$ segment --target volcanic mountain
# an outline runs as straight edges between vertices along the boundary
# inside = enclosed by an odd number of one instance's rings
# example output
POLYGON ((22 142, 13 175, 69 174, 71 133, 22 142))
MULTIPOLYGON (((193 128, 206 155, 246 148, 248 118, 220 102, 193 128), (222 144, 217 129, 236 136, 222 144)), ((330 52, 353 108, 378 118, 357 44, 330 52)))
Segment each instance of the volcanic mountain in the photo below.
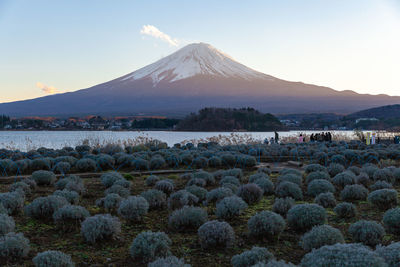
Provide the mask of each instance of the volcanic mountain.
POLYGON ((172 54, 136 71, 121 77, 86 89, 28 100, 0 104, 0 113, 15 116, 59 116, 92 114, 107 115, 133 115, 137 114, 156 115, 182 116, 205 107, 253 107, 263 112, 278 113, 300 113, 323 112, 347 113, 378 106, 400 103, 400 97, 393 97, 386 95, 372 95, 358 94, 352 91, 337 91, 330 88, 296 82, 285 81, 256 71, 241 64, 229 56, 208 44, 202 43, 195 43, 184 47, 172 54))

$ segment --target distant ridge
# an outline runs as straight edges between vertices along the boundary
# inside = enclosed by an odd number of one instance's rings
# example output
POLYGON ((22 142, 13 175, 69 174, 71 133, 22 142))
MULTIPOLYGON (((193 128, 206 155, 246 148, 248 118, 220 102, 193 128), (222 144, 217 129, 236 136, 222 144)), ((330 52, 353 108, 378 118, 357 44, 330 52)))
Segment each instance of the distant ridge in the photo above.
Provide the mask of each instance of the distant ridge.
POLYGON ((28 100, 0 104, 0 113, 18 117, 33 116, 84 116, 89 114, 121 116, 130 115, 155 115, 181 117, 205 107, 213 106, 235 108, 246 106, 252 107, 265 113, 279 114, 298 113, 335 113, 346 114, 360 110, 375 107, 400 103, 400 96, 358 94, 352 91, 337 91, 330 88, 296 82, 285 81, 249 68, 208 44, 202 43, 197 43, 185 46, 174 53, 151 64, 121 77, 86 89, 28 100))
POLYGON ((347 117, 354 118, 372 118, 383 119, 400 118, 400 104, 395 104, 397 105, 389 105, 368 109, 359 111, 348 115, 347 117))

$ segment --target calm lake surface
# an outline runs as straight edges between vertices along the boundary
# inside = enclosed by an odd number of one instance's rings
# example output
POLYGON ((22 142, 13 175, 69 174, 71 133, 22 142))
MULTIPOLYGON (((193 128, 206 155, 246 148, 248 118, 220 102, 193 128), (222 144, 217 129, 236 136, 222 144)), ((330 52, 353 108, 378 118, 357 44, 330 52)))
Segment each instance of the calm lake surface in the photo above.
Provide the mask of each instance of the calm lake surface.
MULTIPOLYGON (((113 143, 138 142, 145 139, 157 139, 167 143, 170 147, 176 143, 204 140, 211 137, 222 136, 222 138, 231 138, 231 132, 184 132, 162 131, 125 131, 121 132, 111 131, 0 131, 0 148, 17 149, 24 151, 41 147, 59 149, 66 146, 70 146, 74 147, 77 145, 82 144, 84 140, 88 140, 90 144, 100 144, 113 143)), ((266 138, 270 138, 274 136, 274 132, 234 132, 235 138, 252 138, 261 142, 266 138)), ((298 136, 301 132, 297 131, 290 131, 286 132, 279 132, 280 137, 298 136)), ((354 137, 354 131, 330 131, 333 133, 350 137, 354 137)), ((312 134, 321 131, 302 131, 301 133, 312 134)))

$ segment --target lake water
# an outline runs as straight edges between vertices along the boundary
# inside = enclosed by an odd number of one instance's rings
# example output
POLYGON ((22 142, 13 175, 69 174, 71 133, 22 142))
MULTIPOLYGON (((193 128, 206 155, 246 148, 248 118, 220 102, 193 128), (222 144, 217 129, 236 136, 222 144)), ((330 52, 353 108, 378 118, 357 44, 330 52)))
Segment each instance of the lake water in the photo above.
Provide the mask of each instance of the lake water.
MULTIPOLYGON (((67 146, 75 146, 81 144, 86 140, 92 145, 99 144, 114 143, 118 143, 122 144, 127 143, 133 144, 142 142, 144 140, 153 139, 157 139, 167 143, 170 147, 177 143, 187 142, 190 141, 194 142, 203 141, 209 138, 219 136, 219 140, 227 140, 240 143, 241 141, 250 139, 262 141, 266 138, 270 138, 274 136, 274 132, 235 132, 232 137, 231 132, 184 132, 162 131, 122 131, 118 132, 114 131, 0 131, 0 148, 17 149, 25 151, 42 147, 58 149, 67 146)), ((297 136, 301 133, 298 131, 289 131, 287 132, 279 132, 280 138, 297 136)), ((332 131, 333 133, 354 138, 354 131, 332 131)), ((301 131, 307 134, 320 132, 321 131, 301 131)))

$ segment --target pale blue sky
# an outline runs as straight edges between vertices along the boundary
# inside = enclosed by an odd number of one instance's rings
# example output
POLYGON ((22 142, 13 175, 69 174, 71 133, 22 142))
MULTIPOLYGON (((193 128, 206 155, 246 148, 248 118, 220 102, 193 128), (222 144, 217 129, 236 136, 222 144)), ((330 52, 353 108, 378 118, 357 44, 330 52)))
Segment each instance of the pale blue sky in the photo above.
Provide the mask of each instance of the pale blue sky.
POLYGON ((38 87, 65 92, 86 88, 113 79, 131 72, 175 51, 186 44, 200 41, 209 43, 244 64, 259 71, 284 79, 328 86, 338 90, 348 89, 363 93, 400 95, 400 0, 341 0, 329 1, 319 0, 207 1, 135 1, 67 0, 63 1, 45 0, 0 0, 0 102, 5 102, 42 96, 48 94, 38 87), (177 47, 165 41, 139 33, 144 25, 152 25, 176 41, 177 47))

